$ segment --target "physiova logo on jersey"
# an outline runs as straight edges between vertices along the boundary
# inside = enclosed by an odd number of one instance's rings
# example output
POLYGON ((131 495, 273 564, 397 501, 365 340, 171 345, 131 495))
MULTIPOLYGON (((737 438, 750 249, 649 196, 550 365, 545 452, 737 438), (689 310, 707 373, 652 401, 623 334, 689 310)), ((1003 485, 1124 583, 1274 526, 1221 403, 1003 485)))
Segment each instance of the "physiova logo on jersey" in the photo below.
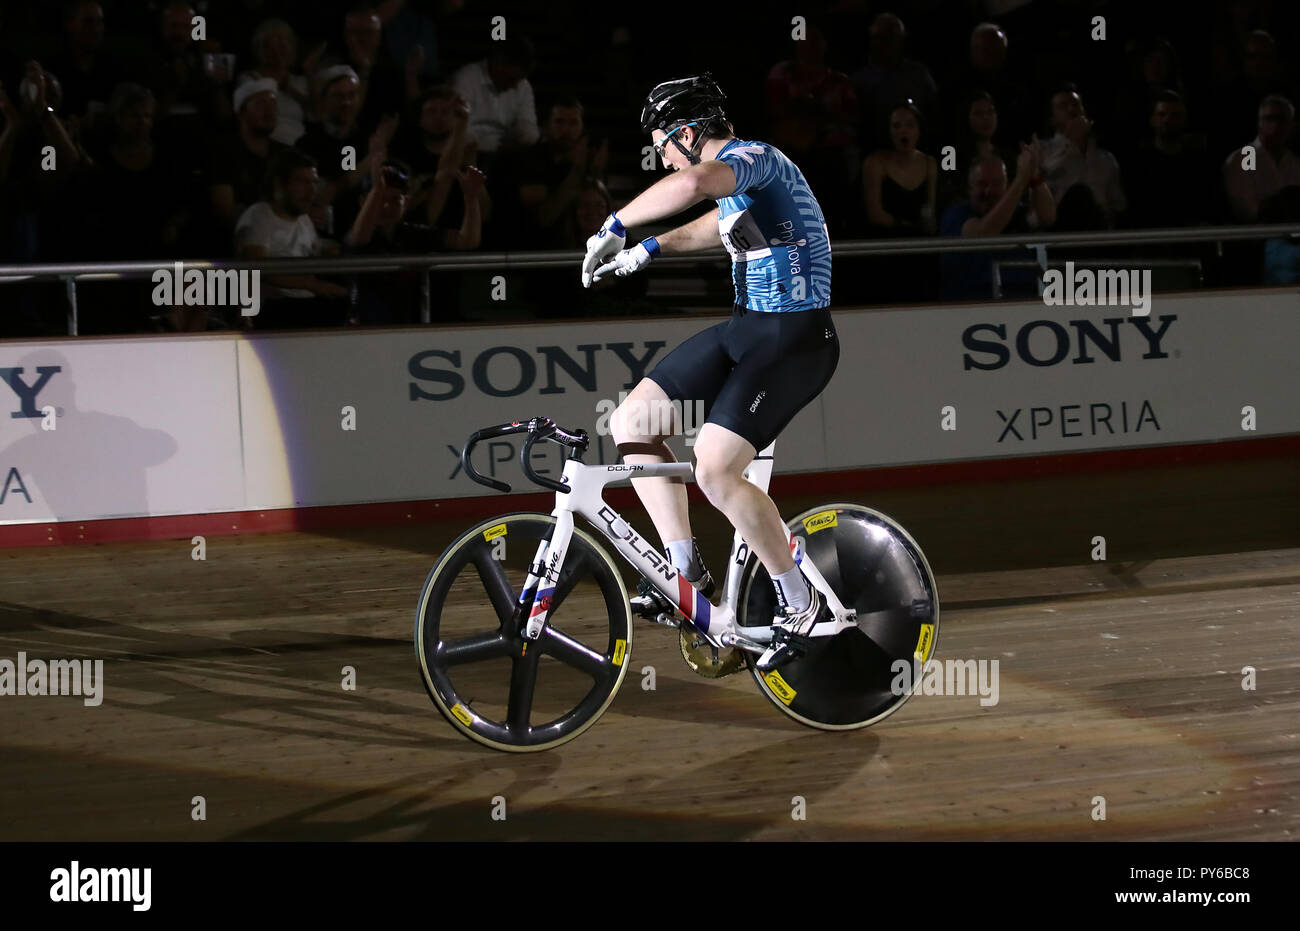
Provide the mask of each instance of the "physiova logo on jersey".
MULTIPOLYGON (((1102 357, 1118 363, 1125 358, 1166 359, 1172 356, 1165 344, 1168 333, 1177 316, 1171 314, 1158 316, 1158 329, 1150 319, 1142 317, 1107 318, 1097 323, 1086 319, 1070 320, 1063 323, 1053 320, 1033 320, 1027 322, 1011 333, 1005 323, 976 323, 962 332, 963 369, 997 370, 1006 366, 1016 357, 1029 366, 1048 367, 1067 362, 1077 365, 1095 363, 1102 357)), ((1172 353, 1175 358, 1179 353, 1175 348, 1172 353)))
POLYGON ((778 224, 779 235, 771 238, 770 242, 771 246, 778 246, 788 248, 787 259, 789 273, 793 276, 799 275, 801 271, 799 249, 806 247, 808 241, 803 238, 795 239, 795 225, 793 221, 786 220, 778 224))

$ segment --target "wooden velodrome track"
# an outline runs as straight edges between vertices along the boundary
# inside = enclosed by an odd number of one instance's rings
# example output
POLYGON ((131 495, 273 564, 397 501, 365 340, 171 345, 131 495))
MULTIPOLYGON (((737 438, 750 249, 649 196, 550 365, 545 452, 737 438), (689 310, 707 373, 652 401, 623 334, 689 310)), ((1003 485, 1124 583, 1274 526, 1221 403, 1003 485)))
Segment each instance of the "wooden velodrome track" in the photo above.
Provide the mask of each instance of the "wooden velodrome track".
MULTIPOLYGON (((801 727, 771 707, 745 672, 717 682, 697 678, 681 661, 674 631, 638 622, 628 678, 607 714, 579 739, 551 752, 507 755, 474 745, 443 721, 422 689, 410 637, 416 596, 434 558, 467 523, 316 534, 209 537, 206 562, 191 561, 189 541, 0 550, 0 657, 103 657, 104 704, 86 708, 78 697, 0 697, 0 840, 323 839, 1078 839, 1287 840, 1300 830, 1300 462, 1276 459, 893 490, 859 497, 908 526, 924 548, 938 577, 943 606, 937 656, 1000 660, 1000 701, 983 708, 976 696, 917 696, 876 728, 828 734, 801 727), (1106 535, 1109 561, 1090 561, 1091 538, 1106 535), (340 669, 355 666, 357 690, 341 690, 340 669), (655 666, 657 689, 642 690, 640 669, 655 666), (1240 671, 1257 668, 1257 690, 1242 690, 1240 671), (493 796, 506 798, 506 821, 491 819, 493 796), (191 819, 193 797, 206 799, 206 821, 191 819), (791 819, 793 796, 806 799, 806 820, 791 819), (1098 795, 1107 799, 1106 821, 1090 817, 1098 795)), ((725 559, 727 528, 705 505, 695 513, 699 533, 715 568, 725 559)), ((817 501, 783 499, 786 515, 817 501)), ((650 529, 641 511, 627 509, 635 524, 650 529)))

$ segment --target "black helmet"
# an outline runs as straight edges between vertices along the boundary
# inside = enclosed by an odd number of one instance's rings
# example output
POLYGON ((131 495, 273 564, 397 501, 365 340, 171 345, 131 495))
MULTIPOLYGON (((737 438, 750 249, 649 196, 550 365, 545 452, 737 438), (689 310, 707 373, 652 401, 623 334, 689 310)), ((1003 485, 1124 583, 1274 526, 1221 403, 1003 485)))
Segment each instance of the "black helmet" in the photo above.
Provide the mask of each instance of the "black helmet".
POLYGON ((724 104, 727 96, 717 84, 710 72, 701 75, 665 82, 656 86, 647 97, 641 114, 641 127, 643 132, 651 132, 657 129, 666 131, 680 124, 691 122, 708 123, 718 119, 725 120, 724 104))

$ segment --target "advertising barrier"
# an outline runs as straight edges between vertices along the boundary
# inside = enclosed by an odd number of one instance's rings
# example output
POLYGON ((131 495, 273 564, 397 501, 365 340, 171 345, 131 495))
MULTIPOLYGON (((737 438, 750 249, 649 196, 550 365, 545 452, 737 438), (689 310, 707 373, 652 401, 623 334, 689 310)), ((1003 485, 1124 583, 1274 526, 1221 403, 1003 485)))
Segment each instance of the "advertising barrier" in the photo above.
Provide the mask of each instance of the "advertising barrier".
MULTIPOLYGON (((0 523, 58 522, 452 498, 491 493, 464 477, 456 452, 473 429, 540 415, 593 434, 594 461, 617 462, 607 416, 619 399, 685 338, 726 317, 699 317, 455 328, 11 342, 0 344, 0 479, 0 523)), ((1293 355, 1300 342, 1300 296, 1288 290, 1157 296, 1146 316, 1125 308, 1046 306, 1040 301, 834 312, 842 351, 838 372, 821 397, 798 415, 777 442, 777 474, 966 461, 1300 434, 1300 369, 1293 355)), ((477 468, 522 489, 516 439, 483 444, 477 468)), ((686 459, 705 410, 687 398, 681 409, 686 434, 670 441, 679 458, 686 459)), ((561 469, 558 447, 540 443, 533 453, 538 470, 552 475, 561 469)))

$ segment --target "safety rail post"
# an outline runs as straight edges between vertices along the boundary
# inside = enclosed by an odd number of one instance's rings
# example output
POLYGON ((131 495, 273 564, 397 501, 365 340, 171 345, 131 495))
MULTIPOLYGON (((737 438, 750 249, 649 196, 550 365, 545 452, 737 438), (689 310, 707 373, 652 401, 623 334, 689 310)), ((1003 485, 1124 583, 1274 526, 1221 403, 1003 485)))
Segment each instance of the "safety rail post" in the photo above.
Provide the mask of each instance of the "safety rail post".
POLYGON ((1037 290, 1040 297, 1044 294, 1045 286, 1044 275, 1047 269, 1047 246, 1044 244, 1035 244, 1030 247, 1034 249, 1040 272, 1037 282, 1037 290))
POLYGON ((68 329, 68 335, 73 336, 79 335, 79 327, 76 276, 69 275, 64 277, 65 289, 68 300, 68 311, 67 315, 68 329))

